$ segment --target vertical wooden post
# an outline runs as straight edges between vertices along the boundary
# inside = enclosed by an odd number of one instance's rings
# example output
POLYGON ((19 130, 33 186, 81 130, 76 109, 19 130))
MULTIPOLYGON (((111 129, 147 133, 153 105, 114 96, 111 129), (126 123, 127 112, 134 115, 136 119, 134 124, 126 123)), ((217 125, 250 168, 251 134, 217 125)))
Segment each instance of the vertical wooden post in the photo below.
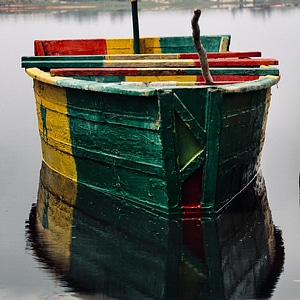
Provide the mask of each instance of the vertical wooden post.
POLYGON ((140 52, 140 47, 139 34, 139 30, 138 13, 138 9, 137 0, 131 0, 132 12, 133 29, 134 45, 134 54, 139 54, 140 52))
POLYGON ((207 140, 206 141, 206 160, 204 166, 204 178, 202 200, 202 207, 203 211, 210 213, 216 212, 216 202, 215 196, 216 196, 219 156, 219 139, 221 123, 221 91, 217 89, 208 89, 207 93, 206 106, 206 125, 205 123, 207 140))
POLYGON ((162 147, 164 162, 164 168, 166 176, 166 187, 168 195, 168 208, 169 212, 177 212, 181 206, 181 197, 179 177, 178 156, 176 141, 174 106, 173 94, 172 90, 158 90, 158 96, 159 108, 161 116, 161 127, 160 131, 162 143, 162 147))

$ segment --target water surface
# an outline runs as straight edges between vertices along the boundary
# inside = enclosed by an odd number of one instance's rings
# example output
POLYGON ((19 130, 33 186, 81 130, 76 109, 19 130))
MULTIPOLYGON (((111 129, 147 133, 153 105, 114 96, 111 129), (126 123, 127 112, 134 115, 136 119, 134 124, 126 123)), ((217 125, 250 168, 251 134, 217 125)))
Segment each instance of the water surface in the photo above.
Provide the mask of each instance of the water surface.
MULTIPOLYGON (((25 221, 28 220, 32 204, 37 202, 41 157, 31 80, 20 67, 20 56, 33 54, 33 39, 40 39, 114 37, 127 37, 132 35, 130 12, 96 12, 92 15, 75 13, 0 14, 0 37, 1 41, 0 54, 1 78, 0 101, 0 185, 1 189, 0 204, 0 263, 1 267, 0 298, 15 299, 106 299, 104 295, 92 296, 84 296, 75 291, 55 272, 34 253, 27 231, 25 221)), ((264 56, 279 58, 282 80, 272 91, 272 101, 269 114, 265 146, 263 151, 262 170, 266 183, 267 195, 273 222, 282 232, 285 252, 284 269, 275 285, 271 299, 299 299, 300 291, 300 274, 299 257, 300 235, 299 194, 298 179, 300 167, 299 150, 299 135, 300 121, 298 114, 300 107, 298 96, 300 91, 298 71, 300 63, 297 57, 299 50, 300 9, 296 7, 277 7, 261 9, 205 9, 201 17, 201 26, 202 34, 232 34, 231 50, 261 50, 264 56)), ((190 20, 192 13, 192 9, 171 11, 141 11, 140 16, 140 36, 191 35, 190 20)))

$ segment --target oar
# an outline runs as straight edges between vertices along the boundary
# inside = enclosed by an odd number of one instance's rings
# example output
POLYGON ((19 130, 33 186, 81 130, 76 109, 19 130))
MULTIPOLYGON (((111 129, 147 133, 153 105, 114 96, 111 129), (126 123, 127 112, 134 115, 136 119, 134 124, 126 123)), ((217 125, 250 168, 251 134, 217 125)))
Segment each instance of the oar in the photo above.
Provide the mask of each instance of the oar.
MULTIPOLYGON (((201 68, 61 68, 51 68, 50 72, 52 76, 162 76, 195 76, 203 74, 201 68)), ((211 68, 211 75, 233 75, 256 76, 265 76, 269 75, 278 76, 279 74, 279 69, 270 67, 266 68, 245 68, 239 67, 237 68, 211 68)))
POLYGON ((139 30, 138 13, 138 9, 137 0, 131 0, 132 13, 133 29, 134 47, 134 52, 135 54, 139 54, 140 52, 140 47, 139 34, 139 30))
MULTIPOLYGON (((121 68, 158 68, 162 67, 175 68, 184 68, 182 67, 191 68, 201 66, 203 68, 198 59, 170 59, 128 60, 112 60, 106 59, 100 56, 95 57, 86 57, 86 59, 73 57, 68 57, 56 56, 50 57, 47 60, 48 57, 37 56, 37 57, 22 58, 22 67, 28 68, 31 67, 36 67, 45 69, 50 68, 98 68, 103 67, 110 68, 108 67, 121 68)), ((257 67, 263 65, 275 65, 279 62, 275 59, 269 58, 254 58, 232 59, 224 59, 220 58, 218 59, 208 59, 207 63, 212 67, 257 67)))

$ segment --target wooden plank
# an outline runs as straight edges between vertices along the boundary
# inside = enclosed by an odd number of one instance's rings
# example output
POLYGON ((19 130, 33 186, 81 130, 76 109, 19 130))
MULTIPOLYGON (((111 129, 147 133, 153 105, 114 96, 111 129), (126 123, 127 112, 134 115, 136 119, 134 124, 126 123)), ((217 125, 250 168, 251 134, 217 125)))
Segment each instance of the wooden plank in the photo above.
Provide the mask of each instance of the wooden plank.
MULTIPOLYGON (((99 59, 104 60, 135 60, 158 59, 198 59, 198 53, 162 53, 160 54, 110 54, 96 55, 98 54, 90 55, 55 55, 51 56, 47 55, 41 56, 23 56, 21 61, 44 61, 67 60, 95 60, 99 59)), ((231 52, 230 52, 207 52, 207 58, 241 58, 260 57, 262 52, 258 51, 231 52)), ((42 48, 41 44, 36 42, 36 47, 42 48)))
MULTIPOLYGON (((160 54, 138 54, 134 55, 130 54, 120 55, 117 54, 113 55, 105 55, 105 59, 112 60, 131 60, 164 59, 198 59, 199 57, 197 53, 162 53, 160 54)), ((229 52, 207 52, 207 57, 210 58, 244 58, 257 57, 261 57, 261 52, 259 51, 236 52, 231 52, 227 51, 229 52)))
POLYGON ((169 210, 176 210, 181 204, 181 200, 179 171, 179 167, 177 163, 177 158, 178 156, 176 144, 175 122, 174 115, 174 103, 173 98, 174 96, 172 92, 167 90, 165 91, 161 90, 158 95, 159 109, 164 122, 161 122, 160 137, 162 141, 162 149, 164 161, 164 168, 166 175, 166 187, 167 189, 169 210))
MULTIPOLYGON (((96 58, 93 60, 87 59, 89 60, 67 60, 63 59, 49 60, 22 60, 22 67, 28 68, 33 67, 44 68, 48 69, 53 68, 97 68, 101 67, 128 68, 134 67, 137 68, 151 68, 168 67, 179 68, 200 66, 200 61, 197 59, 175 59, 143 60, 105 60, 96 58)), ((220 58, 218 59, 208 59, 208 63, 210 67, 243 67, 250 66, 252 67, 264 65, 278 65, 278 59, 268 58, 248 58, 238 59, 234 58, 226 59, 220 58)))
POLYGON ((43 41, 39 40, 35 40, 37 41, 34 41, 34 51, 35 55, 39 55, 42 56, 49 55, 45 53, 43 45, 43 41))
POLYGON ((92 53, 95 54, 107 54, 106 39, 88 39, 90 40, 83 39, 69 40, 38 40, 34 41, 34 51, 35 55, 39 56, 48 55, 87 55, 92 53))
MULTIPOLYGON (((50 72, 52 76, 155 76, 196 75, 201 75, 202 73, 201 68, 179 68, 175 69, 169 68, 107 68, 64 68, 62 69, 51 69, 50 72)), ((236 75, 259 76, 273 75, 278 76, 279 74, 279 69, 272 67, 266 68, 211 68, 211 75, 236 75)))
MULTIPOLYGON (((34 49, 35 55, 41 56, 46 55, 64 55, 68 54, 72 55, 89 54, 87 55, 113 53, 122 53, 133 54, 133 38, 101 38, 99 39, 78 39, 56 40, 36 40, 34 43, 34 49), (116 43, 121 46, 117 50, 113 47, 111 45, 116 43)), ((188 52, 193 52, 194 48, 192 38, 191 36, 177 36, 173 37, 148 37, 139 39, 142 53, 165 53, 188 52)), ((202 36, 202 42, 207 52, 220 51, 228 50, 230 39, 230 35, 215 35, 211 36, 202 36)))
POLYGON ((101 60, 105 60, 108 58, 117 56, 124 57, 133 57, 136 55, 62 55, 60 56, 23 56, 22 58, 22 62, 32 62, 36 61, 37 62, 48 62, 54 61, 52 62, 59 61, 87 61, 92 60, 90 61, 101 60))
POLYGON ((206 132, 206 159, 204 165, 204 178, 202 194, 202 207, 203 211, 215 211, 216 206, 215 199, 218 175, 218 164, 220 145, 220 134, 222 118, 222 105, 221 107, 222 96, 221 91, 217 89, 208 89, 206 101, 206 122, 205 126, 206 132))
MULTIPOLYGON (((252 51, 238 52, 234 52, 228 51, 226 52, 207 52, 207 58, 244 58, 257 57, 261 57, 261 52, 259 51, 252 51)), ((181 59, 185 59, 189 58, 198 59, 198 54, 196 53, 181 53, 180 56, 181 59)))
MULTIPOLYGON (((109 44, 114 43, 121 45, 117 53, 133 53, 133 38, 100 38, 98 39, 86 39, 52 40, 36 40, 34 43, 34 49, 35 55, 62 55, 71 54, 76 55, 85 53, 90 55, 97 54, 104 54, 114 52, 115 49, 110 47, 109 44)), ((193 41, 191 36, 177 36, 173 37, 152 37, 140 38, 139 41, 143 47, 141 47, 142 53, 165 53, 188 52, 194 51, 193 41)), ((230 35, 215 35, 211 36, 202 36, 202 43, 208 52, 219 51, 222 49, 228 50, 230 35)))
MULTIPOLYGON (((135 60, 170 59, 198 59, 198 53, 173 53, 171 54, 110 54, 96 55, 98 54, 90 55, 62 55, 50 56, 46 55, 42 56, 22 56, 22 62, 31 61, 48 61, 65 60, 69 61, 76 60, 129 60, 135 60)), ((208 52, 207 55, 208 58, 241 58, 260 57, 262 52, 258 51, 232 52, 231 52, 208 52)), ((43 51, 41 44, 36 42, 36 47, 41 48, 39 52, 43 51)))

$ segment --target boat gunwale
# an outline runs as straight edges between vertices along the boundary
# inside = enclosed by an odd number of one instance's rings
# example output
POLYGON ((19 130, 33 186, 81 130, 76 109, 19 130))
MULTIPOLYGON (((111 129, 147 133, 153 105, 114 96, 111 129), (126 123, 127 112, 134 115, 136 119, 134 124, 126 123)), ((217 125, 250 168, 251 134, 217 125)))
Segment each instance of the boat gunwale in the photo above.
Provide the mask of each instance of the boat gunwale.
POLYGON ((204 85, 206 84, 198 85, 193 85, 181 83, 180 85, 174 85, 176 81, 169 84, 167 81, 165 85, 154 85, 142 86, 126 84, 122 86, 121 82, 104 83, 75 78, 71 77, 53 76, 49 73, 38 68, 26 68, 25 71, 29 76, 36 80, 52 85, 54 85, 65 88, 69 88, 97 92, 143 96, 155 96, 165 90, 186 89, 209 89, 218 90, 224 93, 237 93, 253 91, 269 88, 278 83, 280 79, 280 73, 278 76, 274 75, 266 75, 254 80, 237 83, 231 83, 219 85, 220 84, 212 85, 204 85))

